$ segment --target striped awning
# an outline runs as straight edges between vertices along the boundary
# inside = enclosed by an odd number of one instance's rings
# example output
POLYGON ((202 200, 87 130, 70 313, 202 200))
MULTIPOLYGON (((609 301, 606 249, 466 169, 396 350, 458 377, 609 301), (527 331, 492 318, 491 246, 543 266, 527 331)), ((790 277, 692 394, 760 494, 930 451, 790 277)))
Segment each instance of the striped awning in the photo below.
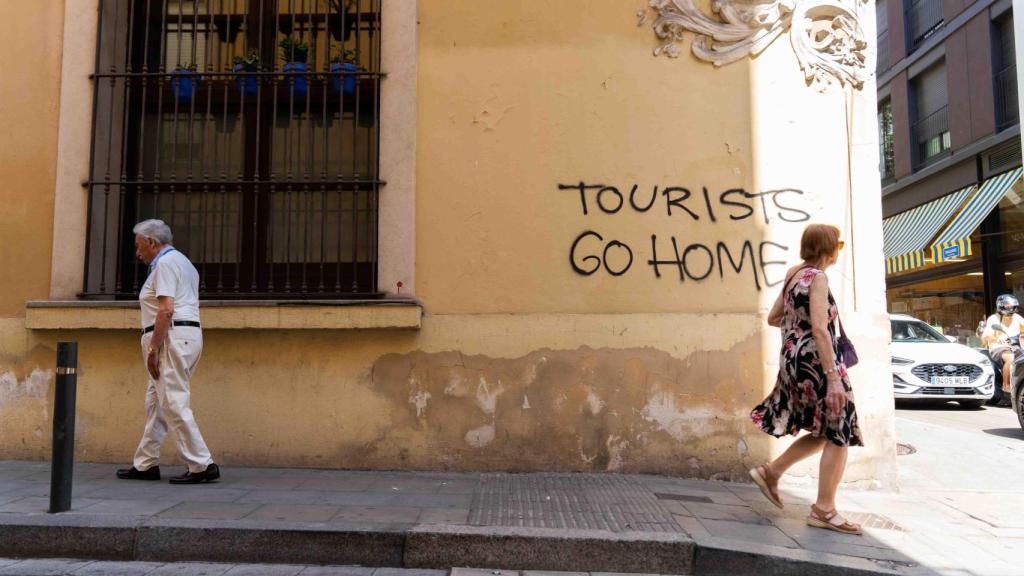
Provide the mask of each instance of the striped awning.
POLYGON ((1008 190, 1021 178, 1022 169, 1018 168, 986 180, 931 246, 932 256, 936 263, 972 255, 970 239, 972 233, 1000 202, 1008 190))
POLYGON ((905 271, 924 265, 924 251, 928 244, 958 210, 975 187, 972 185, 956 192, 951 193, 925 204, 887 218, 883 222, 884 251, 887 274, 905 271))

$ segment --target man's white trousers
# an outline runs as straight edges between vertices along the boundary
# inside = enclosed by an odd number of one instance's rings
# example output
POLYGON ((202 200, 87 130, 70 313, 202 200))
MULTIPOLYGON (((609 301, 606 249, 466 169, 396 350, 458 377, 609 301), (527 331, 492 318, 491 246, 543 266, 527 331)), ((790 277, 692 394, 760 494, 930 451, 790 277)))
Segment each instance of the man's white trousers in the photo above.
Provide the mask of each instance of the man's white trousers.
MULTIPOLYGON (((203 345, 202 331, 199 327, 181 326, 172 326, 160 351, 160 378, 155 380, 150 375, 145 399, 146 421, 143 436, 135 453, 133 466, 141 472, 159 464, 160 449, 169 427, 175 431, 180 455, 186 462, 191 473, 203 472, 213 460, 192 413, 190 406, 190 380, 202 353, 203 345)), ((144 364, 149 344, 154 332, 143 334, 141 341, 144 364)))

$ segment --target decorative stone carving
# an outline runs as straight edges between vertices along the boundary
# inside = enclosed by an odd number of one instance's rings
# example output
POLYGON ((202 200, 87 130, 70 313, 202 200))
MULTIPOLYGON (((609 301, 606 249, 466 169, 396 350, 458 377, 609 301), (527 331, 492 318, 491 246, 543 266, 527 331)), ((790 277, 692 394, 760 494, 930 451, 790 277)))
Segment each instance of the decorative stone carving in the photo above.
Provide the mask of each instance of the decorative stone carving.
POLYGON ((655 33, 664 43, 654 50, 655 57, 663 53, 674 58, 679 56, 681 43, 687 30, 695 35, 690 49, 697 58, 721 66, 761 52, 788 29, 791 44, 808 83, 822 90, 834 82, 860 89, 869 73, 866 64, 867 43, 860 25, 860 9, 868 0, 712 0, 711 8, 717 19, 707 16, 689 0, 650 0, 650 8, 638 11, 639 26, 645 25, 652 11, 656 16, 651 25, 655 33))

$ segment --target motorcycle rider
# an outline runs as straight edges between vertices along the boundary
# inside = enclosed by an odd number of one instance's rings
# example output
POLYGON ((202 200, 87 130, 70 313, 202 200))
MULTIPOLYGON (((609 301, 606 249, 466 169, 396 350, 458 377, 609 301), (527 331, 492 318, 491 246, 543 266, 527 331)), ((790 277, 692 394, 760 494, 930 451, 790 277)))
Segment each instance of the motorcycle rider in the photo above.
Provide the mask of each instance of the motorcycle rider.
POLYGON ((1011 345, 1011 339, 1019 338, 1024 324, 1024 318, 1017 314, 1019 303, 1018 299, 1012 294, 1004 294, 997 297, 996 302, 996 314, 991 315, 986 321, 984 330, 982 334, 982 342, 988 349, 992 362, 1002 368, 1002 378, 1001 387, 1005 397, 1009 395, 1010 375, 1014 354, 1011 345), (1002 330, 997 329, 993 326, 1001 326, 1002 330))

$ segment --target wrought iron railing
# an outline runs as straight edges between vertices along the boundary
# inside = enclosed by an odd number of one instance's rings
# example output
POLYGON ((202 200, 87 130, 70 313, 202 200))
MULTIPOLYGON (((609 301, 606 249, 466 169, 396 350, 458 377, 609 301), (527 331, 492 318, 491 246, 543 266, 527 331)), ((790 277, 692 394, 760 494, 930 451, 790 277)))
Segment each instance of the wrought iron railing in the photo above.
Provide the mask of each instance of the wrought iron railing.
POLYGON ((890 58, 889 35, 888 30, 884 30, 877 36, 877 49, 876 72, 876 76, 881 74, 890 68, 889 60, 890 58))
POLYGON ((88 189, 89 207, 84 298, 135 298, 147 269, 134 259, 132 224, 147 218, 162 218, 173 228, 175 246, 192 259, 200 273, 202 296, 220 298, 339 298, 376 296, 377 213, 379 180, 380 0, 101 0, 99 37, 94 78, 93 138, 88 189))
POLYGON ((1016 67, 1014 63, 994 75, 994 86, 997 128, 1001 130, 1013 125, 1019 123, 1019 106, 1016 67))
POLYGON ((905 12, 905 20, 907 28, 908 52, 912 51, 937 31, 944 23, 942 0, 911 0, 907 5, 905 12))
POLYGON ((948 107, 944 107, 932 113, 913 124, 911 131, 913 141, 916 145, 915 166, 920 167, 941 158, 943 153, 951 150, 948 116, 948 107))

